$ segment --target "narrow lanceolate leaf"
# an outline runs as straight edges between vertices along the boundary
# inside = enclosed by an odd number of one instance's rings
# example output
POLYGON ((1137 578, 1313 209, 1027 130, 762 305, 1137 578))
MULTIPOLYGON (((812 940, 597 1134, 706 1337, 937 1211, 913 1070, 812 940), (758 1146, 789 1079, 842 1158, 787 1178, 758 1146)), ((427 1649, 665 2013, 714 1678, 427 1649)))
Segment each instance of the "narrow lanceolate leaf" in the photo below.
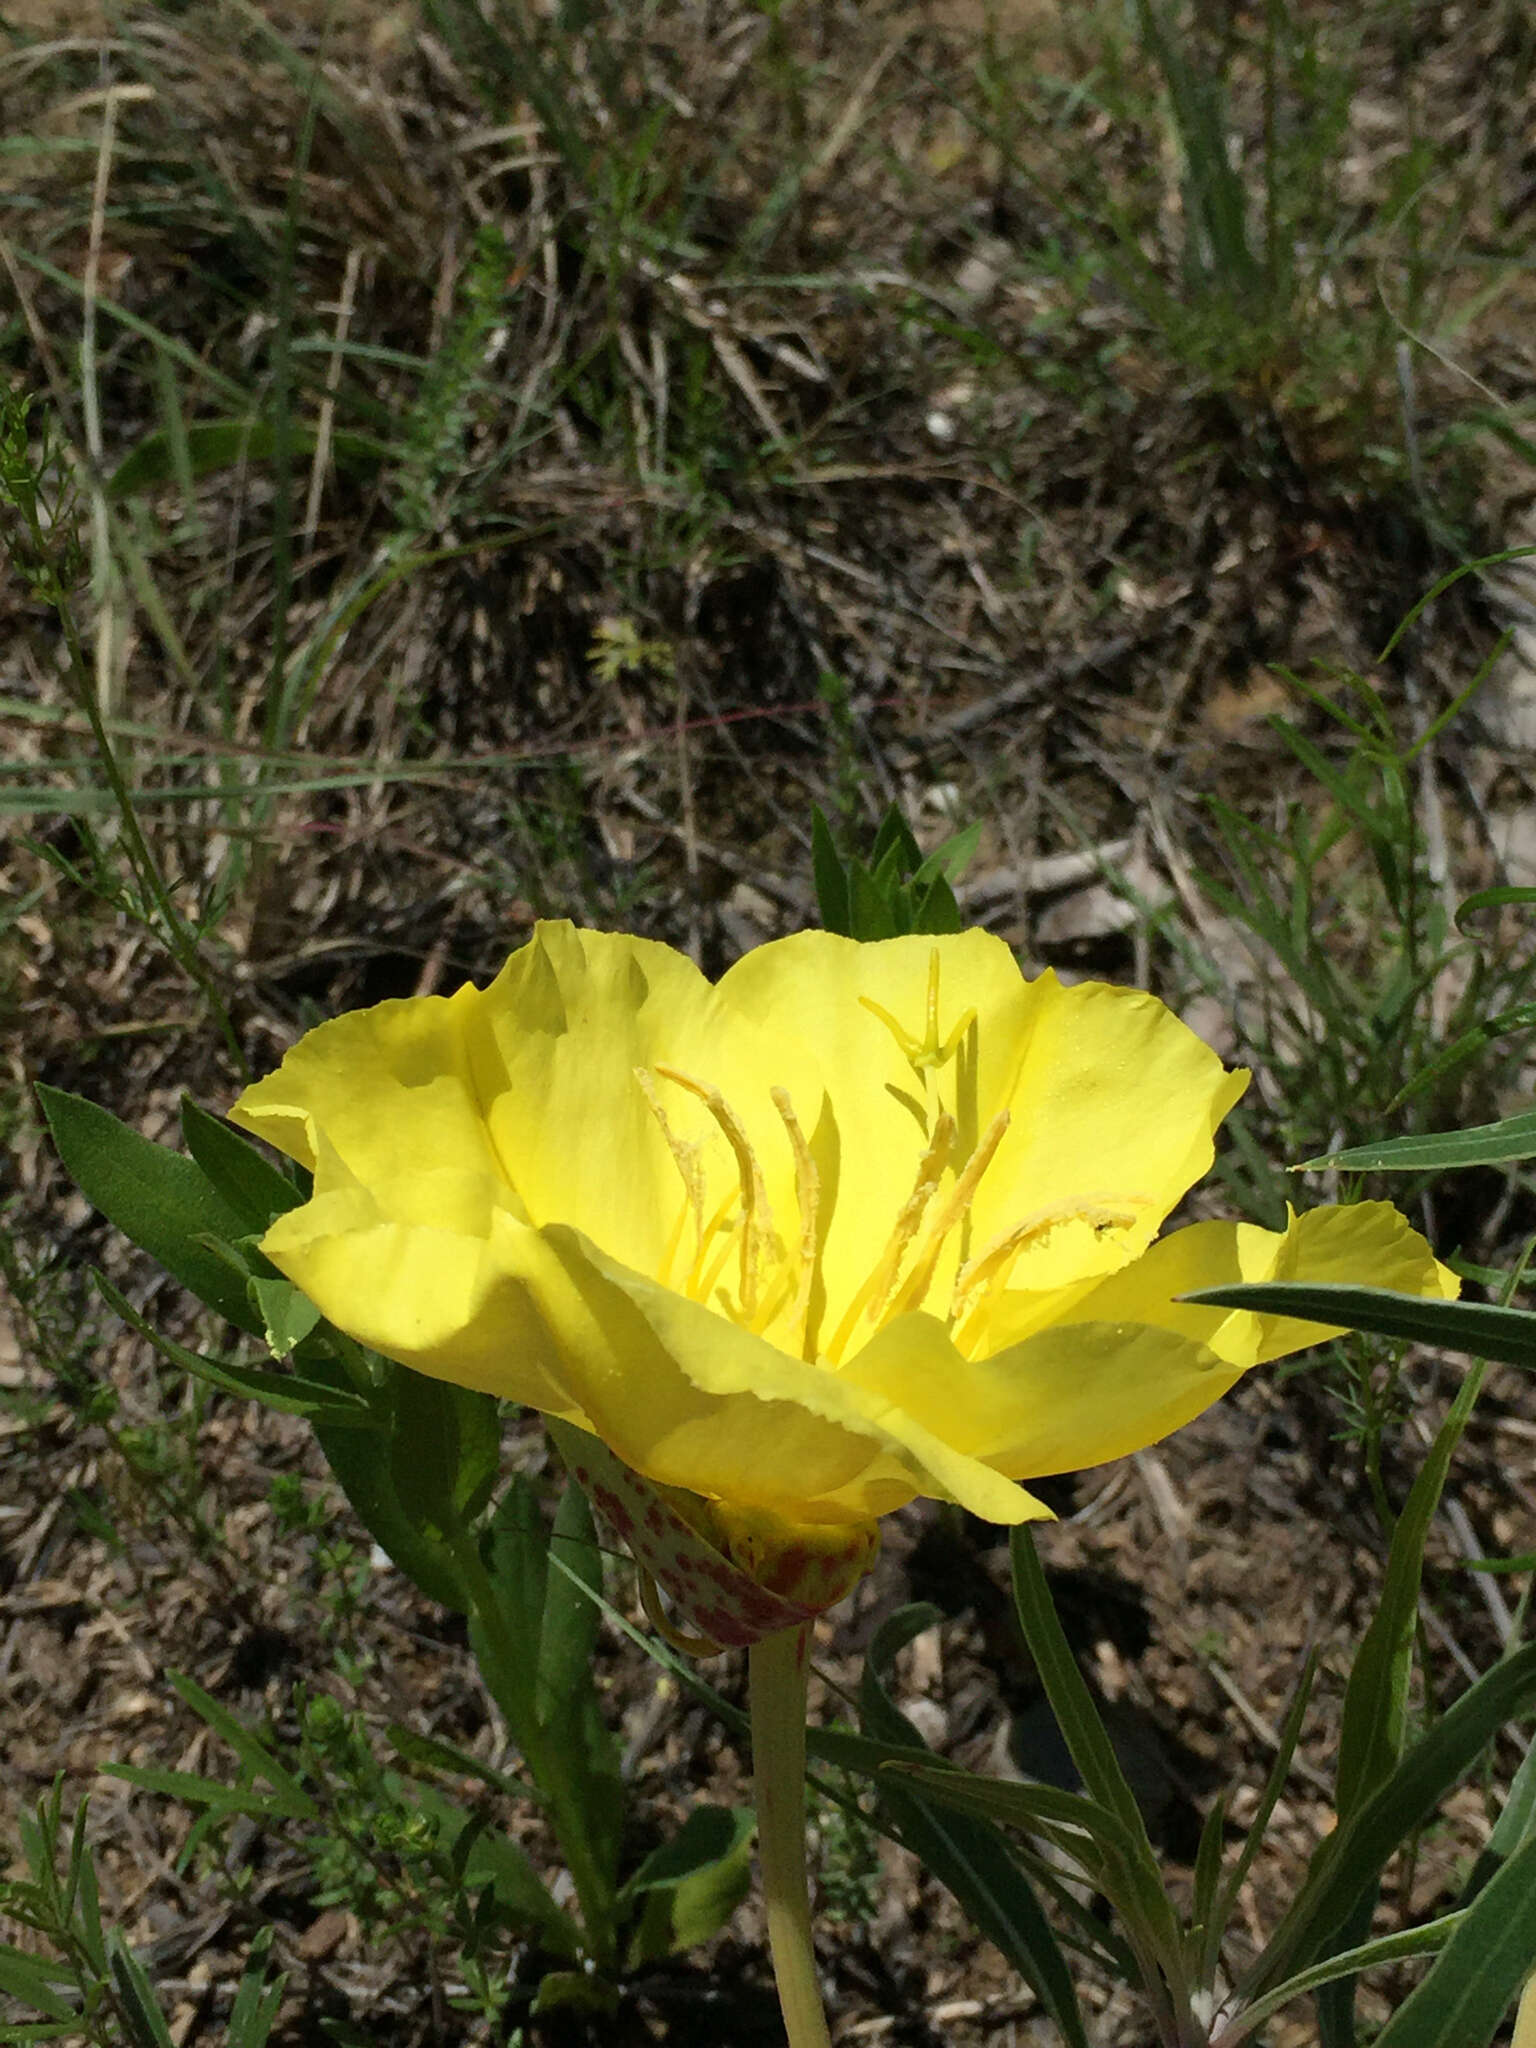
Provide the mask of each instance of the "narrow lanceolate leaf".
POLYGON ((1536 1157, 1536 1112, 1527 1112, 1495 1122, 1462 1130, 1362 1144, 1304 1162, 1297 1171, 1336 1168, 1361 1171, 1434 1170, 1507 1163, 1536 1157))
POLYGON ((1367 1969, 1443 1950, 1466 1915, 1458 1912, 1431 1923, 1372 1940, 1343 1951, 1282 1984, 1275 1991, 1245 2009, 1230 2028, 1224 2028, 1220 2037, 1224 2048, 1238 2048, 1239 2043, 1248 2040, 1271 2015, 1307 1993, 1324 1987, 1344 1976, 1354 1976, 1367 1969))
POLYGON ((1440 1801, 1473 1766, 1497 1730, 1536 1701, 1536 1644, 1530 1644, 1502 1660, 1466 1691, 1404 1756, 1388 1779, 1322 1844, 1299 1894, 1241 1987, 1245 1999, 1265 1995, 1286 1977, 1325 1955, 1362 1897, 1378 1881, 1384 1864, 1405 1838, 1430 1818, 1440 1801))
POLYGON ((1376 2048, 1485 2048, 1536 1965, 1536 1841, 1528 1841, 1491 1881, 1462 1918, 1440 1958, 1377 2038, 1376 2048))
POLYGON ((1382 1593, 1354 1661, 1344 1699, 1335 1801, 1340 1820, 1346 1819, 1390 1776, 1403 1747, 1425 1542, 1444 1488, 1451 1461, 1477 1398, 1483 1369, 1478 1365, 1467 1375, 1414 1482, 1393 1534, 1382 1593))
POLYGON ((115 1312, 169 1362, 208 1385, 239 1398, 253 1399, 278 1412, 295 1414, 332 1427, 379 1430, 380 1426, 366 1402, 348 1390, 292 1373, 278 1373, 205 1356, 180 1345, 139 1314, 125 1296, 99 1273, 95 1285, 115 1312))
POLYGON ((1528 1369, 1536 1369, 1536 1313, 1487 1304, 1423 1300, 1390 1290, 1326 1283, 1266 1282, 1198 1290, 1179 1298, 1195 1305, 1224 1307, 1302 1319, 1341 1329, 1350 1329, 1432 1345, 1528 1369))
POLYGON ((298 1186, 264 1156, 253 1143, 217 1117, 208 1114, 187 1096, 181 1102, 181 1130, 187 1150, 249 1232, 262 1233, 277 1215, 301 1204, 304 1197, 298 1186))
MULTIPOLYGON (((1085 2024, 1067 1963, 1050 1923, 1005 1839, 994 1826, 977 1816, 939 1811, 918 1792, 903 1787, 895 1773, 883 1772, 876 1780, 882 1802, 899 1828, 902 1841, 955 1896, 979 1930, 991 1939, 1030 1985, 1070 2048, 1087 2048, 1085 2024)), ((940 1617, 937 1609, 913 1605, 890 1617, 879 1629, 868 1653, 860 1688, 861 1718, 865 1734, 903 1746, 926 1747, 918 1730, 892 1700, 885 1684, 885 1672, 899 1648, 940 1617)))
POLYGON ((1527 1751, 1511 1783, 1509 1792, 1486 1847, 1477 1858, 1463 1894, 1463 1902, 1468 1904, 1477 1897, 1507 1860, 1536 1836, 1536 1746, 1527 1751))
POLYGON ((246 1234, 246 1226, 194 1161, 149 1141, 91 1101, 40 1084, 36 1091, 63 1163, 87 1199, 133 1242, 153 1257, 203 1302, 241 1329, 260 1335, 260 1321, 247 1296, 244 1275, 207 1243, 209 1237, 233 1242, 246 1234))
POLYGON ((1133 1848, 1125 1873, 1129 1890, 1118 1902, 1125 1917, 1171 1957, 1179 1952, 1183 1938, 1163 1888, 1160 1869, 1146 1833, 1145 1822, 1060 1623, 1028 1528, 1015 1528, 1010 1537, 1015 1605, 1020 1624, 1059 1726, 1089 1797, 1115 1817, 1133 1848))

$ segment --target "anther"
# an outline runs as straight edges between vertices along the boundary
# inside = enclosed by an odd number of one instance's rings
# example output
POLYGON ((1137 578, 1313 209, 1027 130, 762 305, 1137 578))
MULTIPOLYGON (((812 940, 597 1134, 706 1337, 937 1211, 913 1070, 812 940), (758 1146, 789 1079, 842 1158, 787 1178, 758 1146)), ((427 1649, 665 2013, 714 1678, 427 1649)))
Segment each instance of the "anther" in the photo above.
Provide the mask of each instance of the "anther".
POLYGON ((795 1162, 797 1206, 800 1222, 795 1291, 790 1313, 792 1325, 803 1345, 816 1271, 820 1188, 819 1173, 787 1090, 775 1085, 769 1093, 788 1134, 795 1162))
POLYGON ((1036 1212, 998 1235, 962 1266, 955 1276, 950 1311, 951 1325, 958 1325, 979 1303, 976 1297, 990 1295, 1005 1279, 1014 1262, 1030 1243, 1044 1237, 1060 1223, 1080 1219, 1095 1230, 1131 1227, 1146 1197, 1090 1197, 1061 1201, 1036 1212))
POLYGON ((653 1078, 646 1069, 637 1066, 633 1071, 681 1177, 695 1224, 696 1238, 701 1246, 704 1233, 704 1179, 697 1144, 682 1140, 672 1131, 653 1078))
POLYGON ((758 1268, 765 1259, 774 1259, 781 1254, 761 1171, 744 1127, 719 1090, 672 1066, 658 1063, 654 1072, 684 1088, 703 1103, 729 1143, 737 1164, 742 1210, 740 1261, 740 1305, 743 1315, 751 1319, 757 1306, 758 1268))
POLYGON ((839 1360, 860 1315, 866 1313, 872 1322, 879 1317, 898 1278, 901 1262, 917 1231, 950 1158, 958 1131, 954 1118, 947 1112, 941 1112, 935 1123, 933 1137, 922 1156, 913 1190, 900 1210, 886 1248, 843 1315, 826 1355, 834 1362, 839 1360))
POLYGON ((919 1308, 930 1286, 946 1238, 966 1214, 980 1182, 1003 1139, 1012 1118, 1005 1108, 994 1117, 966 1162, 937 1216, 930 1224, 919 1256, 891 1305, 892 1315, 919 1308))

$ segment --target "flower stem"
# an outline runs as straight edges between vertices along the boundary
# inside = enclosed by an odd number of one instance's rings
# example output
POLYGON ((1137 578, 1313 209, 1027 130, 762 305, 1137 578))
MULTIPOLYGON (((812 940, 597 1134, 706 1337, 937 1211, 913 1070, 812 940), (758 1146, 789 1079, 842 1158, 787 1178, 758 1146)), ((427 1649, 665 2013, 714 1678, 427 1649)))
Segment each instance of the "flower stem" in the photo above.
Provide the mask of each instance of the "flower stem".
POLYGON ((806 1666, 810 1626, 806 1625, 773 1634, 750 1646, 749 1669, 753 1766, 760 1868, 772 1960, 789 2048, 831 2048, 816 1972, 805 1863, 806 1666))

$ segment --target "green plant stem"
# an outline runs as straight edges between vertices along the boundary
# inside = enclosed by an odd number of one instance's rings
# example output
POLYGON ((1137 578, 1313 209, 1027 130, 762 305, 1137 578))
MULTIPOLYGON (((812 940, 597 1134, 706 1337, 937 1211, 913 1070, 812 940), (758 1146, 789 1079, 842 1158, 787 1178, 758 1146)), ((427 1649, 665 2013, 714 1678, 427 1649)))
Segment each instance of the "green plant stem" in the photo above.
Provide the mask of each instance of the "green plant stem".
MULTIPOLYGON (((251 1069, 216 984, 200 954, 197 942, 175 905, 139 823, 132 795, 123 776, 96 694, 92 674, 65 592, 54 592, 53 606, 64 641, 72 679, 118 811, 131 865, 146 896, 159 914, 162 936, 175 961, 205 999, 238 1071, 247 1080, 251 1069)), ((42 551, 46 544, 34 507, 27 510, 33 545, 42 551)))
POLYGON ((461 1524, 446 1532, 449 1549, 483 1633, 486 1653, 484 1674, 542 1798, 574 1885, 588 1939, 599 1967, 611 1966, 617 1949, 613 1888, 594 1857, 577 1790, 558 1740, 539 1718, 531 1687, 524 1679, 530 1668, 526 1647, 518 1643, 472 1532, 461 1524))
POLYGON ((760 1869, 774 1971, 789 2048, 831 2048, 815 1965, 805 1861, 806 1669, 810 1628, 806 1625, 767 1636, 748 1650, 753 1767, 760 1869))

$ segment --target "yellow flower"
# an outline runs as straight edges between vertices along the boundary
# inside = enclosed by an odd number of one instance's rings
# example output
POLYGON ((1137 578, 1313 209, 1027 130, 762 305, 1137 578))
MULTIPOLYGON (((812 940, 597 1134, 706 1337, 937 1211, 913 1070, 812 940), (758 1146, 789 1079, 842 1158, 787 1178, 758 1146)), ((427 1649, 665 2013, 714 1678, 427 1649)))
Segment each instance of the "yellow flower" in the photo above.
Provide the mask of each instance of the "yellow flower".
POLYGON ((1313 1324, 1177 1305, 1180 1292, 1242 1279, 1353 1280, 1441 1297, 1457 1287, 1389 1205, 1313 1211, 1279 1234, 1242 1224, 1202 1222, 1154 1243, 1165 1217, 1213 1161, 1213 1134, 1246 1085, 1151 995, 1110 986, 1024 979, 1005 944, 980 931, 861 944, 815 930, 760 947, 711 985, 681 953, 642 939, 546 923, 485 990, 391 1002, 320 1025, 239 1100, 234 1120, 314 1170, 313 1197, 270 1227, 263 1250, 341 1329, 408 1367, 531 1405, 598 1438, 702 1534, 766 1583, 785 1544, 867 1560, 874 1519, 920 1494, 953 1500, 996 1522, 1018 1523, 1046 1512, 1017 1482, 1114 1458, 1168 1434, 1219 1398, 1247 1368, 1330 1335, 1313 1324))

